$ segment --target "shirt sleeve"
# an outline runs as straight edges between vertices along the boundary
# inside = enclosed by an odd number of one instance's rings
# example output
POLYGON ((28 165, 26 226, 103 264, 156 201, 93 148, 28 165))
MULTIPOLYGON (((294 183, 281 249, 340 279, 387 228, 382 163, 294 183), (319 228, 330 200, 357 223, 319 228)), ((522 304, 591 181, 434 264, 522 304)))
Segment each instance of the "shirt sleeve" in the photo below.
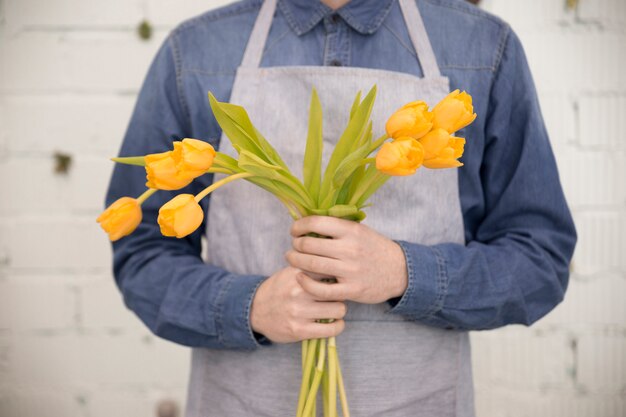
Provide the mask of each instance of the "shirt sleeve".
MULTIPOLYGON (((249 324, 249 310, 256 290, 265 277, 256 275, 237 275, 210 264, 205 264, 201 258, 201 240, 204 222, 194 234, 182 239, 170 238, 161 235, 157 220, 159 207, 179 193, 197 193, 202 186, 195 181, 185 189, 173 192, 159 191, 142 205, 143 219, 136 231, 113 244, 115 280, 122 293, 126 305, 158 336, 188 346, 217 348, 250 349, 260 346, 249 324)), ((120 156, 133 156, 162 152, 172 149, 172 141, 187 137, 190 131, 189 113, 179 87, 179 73, 174 34, 162 46, 152 64, 142 87, 120 151, 120 156)), ((140 167, 117 164, 114 169, 106 199, 107 206, 121 196, 138 197, 146 188, 145 170, 140 167)), ((202 204, 206 212, 208 202, 203 199, 202 204)))
POLYGON ((575 228, 561 188, 556 165, 539 107, 535 89, 521 44, 514 32, 509 32, 505 48, 493 81, 485 130, 485 147, 480 171, 486 213, 473 230, 472 237, 465 245, 449 243, 427 246, 398 240, 405 254, 408 272, 408 287, 402 297, 390 300, 391 312, 437 327, 466 330, 490 329, 514 323, 529 325, 545 315, 562 300, 568 283, 569 265, 576 241, 575 228))

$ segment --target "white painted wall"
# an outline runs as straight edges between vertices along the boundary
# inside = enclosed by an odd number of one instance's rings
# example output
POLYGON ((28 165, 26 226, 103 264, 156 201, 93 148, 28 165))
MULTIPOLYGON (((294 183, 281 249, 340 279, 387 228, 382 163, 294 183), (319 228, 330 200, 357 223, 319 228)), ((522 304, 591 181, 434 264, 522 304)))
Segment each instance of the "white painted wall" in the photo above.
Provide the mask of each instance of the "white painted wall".
MULTIPOLYGON (((153 416, 156 403, 169 397, 183 404, 190 352, 185 348, 154 338, 124 305, 110 275, 110 246, 95 223, 112 166, 106 158, 116 153, 146 69, 166 33, 181 20, 225 3, 221 0, 0 0, 0 417, 153 416), (68 175, 54 175, 54 152, 70 153, 74 159, 68 175), (156 28, 152 40, 142 42, 135 33, 141 20, 147 19, 156 28)), ((576 11, 565 8, 566 0, 483 0, 483 7, 509 21, 522 39, 535 76, 548 129, 580 235, 570 287, 563 305, 531 328, 513 327, 473 335, 478 417, 626 417, 626 138, 626 0, 580 0, 576 11)))

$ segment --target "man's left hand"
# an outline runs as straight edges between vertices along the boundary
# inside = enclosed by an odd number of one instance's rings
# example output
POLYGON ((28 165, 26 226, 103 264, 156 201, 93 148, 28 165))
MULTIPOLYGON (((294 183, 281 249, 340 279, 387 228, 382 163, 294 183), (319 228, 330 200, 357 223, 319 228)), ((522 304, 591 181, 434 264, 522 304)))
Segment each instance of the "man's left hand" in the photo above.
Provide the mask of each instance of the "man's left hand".
POLYGON ((348 300, 370 304, 380 303, 392 298, 401 296, 407 288, 408 279, 405 257, 401 247, 395 242, 360 223, 326 216, 308 216, 293 223, 291 230, 293 249, 287 252, 285 256, 290 265, 307 272, 298 274, 296 278, 304 289, 320 301, 341 301, 348 300), (310 276, 336 278, 337 284, 322 283, 310 276), (321 238, 306 236, 309 232, 331 238, 321 238))

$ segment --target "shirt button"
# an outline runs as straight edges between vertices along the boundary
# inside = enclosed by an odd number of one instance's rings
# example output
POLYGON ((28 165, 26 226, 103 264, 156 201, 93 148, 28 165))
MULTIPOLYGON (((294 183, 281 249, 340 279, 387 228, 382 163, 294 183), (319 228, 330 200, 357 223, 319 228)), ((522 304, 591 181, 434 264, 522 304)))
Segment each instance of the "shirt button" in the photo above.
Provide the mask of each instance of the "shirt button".
POLYGON ((337 60, 338 59, 334 59, 329 62, 330 67, 331 66, 335 66, 337 67, 342 66, 342 65, 341 61, 337 60))
POLYGON ((336 14, 332 14, 331 16, 330 14, 330 22, 334 24, 335 24, 339 23, 340 17, 340 16, 336 14))

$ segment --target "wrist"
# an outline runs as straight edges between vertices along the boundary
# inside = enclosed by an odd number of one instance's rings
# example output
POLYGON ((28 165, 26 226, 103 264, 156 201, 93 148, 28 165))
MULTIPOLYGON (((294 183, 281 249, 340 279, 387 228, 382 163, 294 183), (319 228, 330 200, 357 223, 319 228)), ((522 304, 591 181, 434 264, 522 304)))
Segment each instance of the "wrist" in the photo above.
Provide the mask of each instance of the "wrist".
POLYGON ((388 299, 399 298, 404 294, 408 286, 408 274, 406 258, 403 250, 399 243, 392 241, 394 245, 393 258, 392 265, 394 266, 390 275, 391 280, 390 291, 388 299))

